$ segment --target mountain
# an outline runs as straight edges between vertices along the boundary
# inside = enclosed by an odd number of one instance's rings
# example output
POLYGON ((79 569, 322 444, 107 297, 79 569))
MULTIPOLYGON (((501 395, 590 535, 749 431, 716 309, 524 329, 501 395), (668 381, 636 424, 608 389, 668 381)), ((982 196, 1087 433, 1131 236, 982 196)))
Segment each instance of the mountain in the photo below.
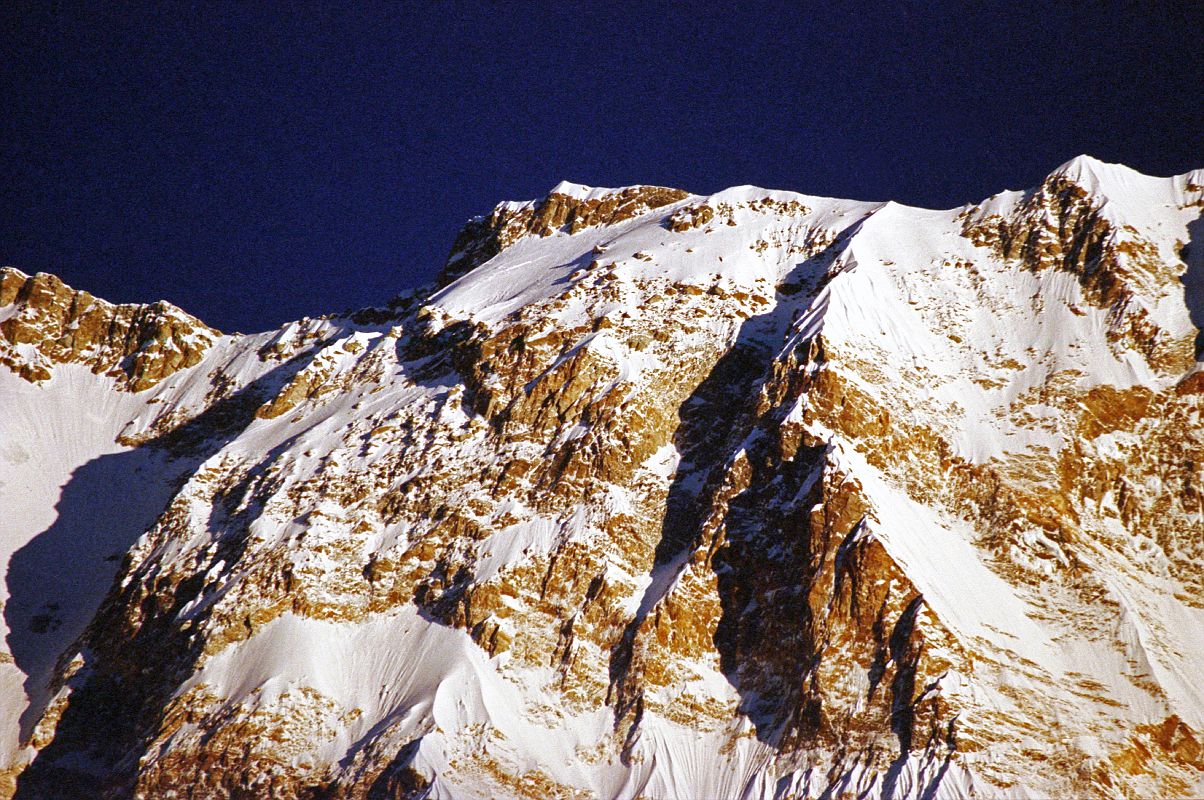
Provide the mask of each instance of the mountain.
POLYGON ((562 182, 540 201, 505 203, 466 224, 437 283, 365 311, 297 321, 263 334, 222 334, 171 305, 111 305, 43 274, 0 271, 0 544, 5 562, 0 748, 5 797, 708 798, 1200 797, 1204 785, 1204 170, 1162 179, 1080 156, 1034 187, 945 212, 738 187, 708 197, 650 185, 602 190, 562 182))

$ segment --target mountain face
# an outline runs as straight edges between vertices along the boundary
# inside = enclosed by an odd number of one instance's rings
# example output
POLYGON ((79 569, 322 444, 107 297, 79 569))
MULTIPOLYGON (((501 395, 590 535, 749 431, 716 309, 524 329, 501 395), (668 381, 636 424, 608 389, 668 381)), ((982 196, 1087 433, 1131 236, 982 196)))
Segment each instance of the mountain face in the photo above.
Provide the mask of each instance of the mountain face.
POLYGON ((49 276, 0 271, 0 545, 6 565, 0 669, 0 794, 25 798, 720 798, 1189 797, 1204 794, 1204 173, 1158 179, 1080 156, 1034 187, 945 212, 738 187, 707 197, 659 187, 596 189, 562 183, 541 201, 504 204, 465 225, 437 285, 355 314, 300 320, 268 333, 224 335, 170 305, 110 305, 49 276))

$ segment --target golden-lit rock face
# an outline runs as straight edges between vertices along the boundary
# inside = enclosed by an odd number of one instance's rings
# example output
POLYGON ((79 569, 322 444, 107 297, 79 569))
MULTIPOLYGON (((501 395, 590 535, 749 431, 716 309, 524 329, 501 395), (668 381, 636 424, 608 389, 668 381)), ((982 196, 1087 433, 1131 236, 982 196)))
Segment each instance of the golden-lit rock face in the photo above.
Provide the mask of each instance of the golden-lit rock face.
POLYGON ((86 292, 73 290, 53 275, 41 273, 31 277, 8 267, 0 270, 0 307, 13 306, 14 312, 0 323, 0 362, 32 382, 48 380, 56 363, 83 363, 96 373, 115 376, 123 387, 137 393, 151 387, 176 371, 197 365, 220 334, 167 303, 149 305, 116 305, 97 299, 86 292), (19 352, 23 346, 32 351, 30 358, 19 352))
MULTIPOLYGON (((1201 781, 1204 702, 1190 669, 1204 663, 1204 431, 1192 318, 1178 277, 1202 188, 1183 178, 1168 179, 1175 213, 1158 229, 1114 217, 1088 180, 1063 171, 1025 195, 945 213, 743 190, 703 199, 665 188, 554 192, 537 204, 503 204, 460 234, 439 289, 391 312, 315 321, 222 345, 221 435, 205 436, 213 408, 179 402, 127 443, 172 452, 188 471, 155 524, 130 547, 105 602, 80 641, 64 655, 28 768, 9 770, 17 796, 272 797, 948 797, 967 796, 1190 797, 1201 781), (559 276, 501 316, 488 314, 543 248, 560 248, 529 277, 559 276)), ((174 342, 188 333, 142 311, 95 302, 51 279, 4 276, 0 304, 22 308, 0 330, 51 358, 108 373, 112 351, 62 333, 95 306, 143 331, 121 341, 174 342)), ((163 365, 125 373, 133 390, 165 374, 163 365)), ((28 353, 9 366, 26 376, 28 353)))
POLYGON ((1136 348, 1156 367, 1168 371, 1188 371, 1194 361, 1191 348, 1170 336, 1150 320, 1146 309, 1131 306, 1135 296, 1155 297, 1175 285, 1183 266, 1178 258, 1165 259, 1156 246, 1130 226, 1109 221, 1088 191, 1064 176, 1052 176, 1007 218, 992 214, 966 213, 962 232, 976 244, 986 247, 1005 259, 1015 261, 1032 270, 1057 269, 1074 274, 1083 288, 1085 300, 1110 311, 1108 338, 1136 348))
POLYGON ((684 191, 665 187, 639 186, 617 190, 597 196, 578 197, 570 193, 554 191, 538 202, 526 204, 501 204, 487 217, 474 218, 467 223, 453 244, 451 255, 439 278, 439 285, 446 285, 492 258, 523 237, 530 236, 547 237, 562 229, 573 235, 591 226, 616 224, 652 210, 680 201, 688 196, 684 191))

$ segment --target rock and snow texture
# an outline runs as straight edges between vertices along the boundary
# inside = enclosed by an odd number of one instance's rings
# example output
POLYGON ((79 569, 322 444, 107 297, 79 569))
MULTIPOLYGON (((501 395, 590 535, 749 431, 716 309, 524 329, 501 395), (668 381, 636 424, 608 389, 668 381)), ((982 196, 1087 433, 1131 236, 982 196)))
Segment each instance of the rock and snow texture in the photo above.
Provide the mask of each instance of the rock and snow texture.
POLYGON ((541 201, 504 204, 465 225, 437 285, 351 316, 303 320, 261 335, 222 335, 170 305, 111 306, 46 276, 0 271, 0 547, 5 559, 0 747, 1 793, 21 797, 761 798, 1190 797, 1204 793, 1204 236, 1204 171, 1160 179, 1081 156, 1035 187, 944 212, 738 187, 707 197, 660 187, 593 189, 563 182, 541 201))

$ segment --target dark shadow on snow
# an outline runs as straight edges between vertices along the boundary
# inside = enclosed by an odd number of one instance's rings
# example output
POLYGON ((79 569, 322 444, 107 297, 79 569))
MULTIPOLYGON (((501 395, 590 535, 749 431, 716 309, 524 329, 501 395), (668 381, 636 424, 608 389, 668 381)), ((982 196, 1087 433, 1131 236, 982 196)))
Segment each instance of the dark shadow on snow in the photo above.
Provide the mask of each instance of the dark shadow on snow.
MULTIPOLYGON (((9 629, 8 644, 16 664, 27 676, 25 689, 31 704, 21 718, 21 740, 26 741, 48 703, 58 660, 72 656, 96 628, 120 629, 106 614, 117 614, 124 590, 113 582, 127 550, 153 525, 186 479, 205 461, 237 437, 255 418, 255 411, 282 388, 313 356, 308 352, 273 369, 176 428, 127 451, 101 456, 77 468, 61 492, 55 522, 14 554, 6 577, 10 598, 3 611, 9 629)), ((126 661, 122 664, 89 663, 89 673, 80 675, 51 741, 19 778, 16 799, 95 797, 101 793, 99 778, 139 745, 147 720, 139 715, 162 674, 131 684, 120 677, 137 669, 160 671, 196 658, 195 645, 170 626, 175 611, 196 596, 201 585, 176 586, 177 609, 156 608, 154 592, 147 592, 147 624, 119 647, 108 641, 105 648, 126 661)), ((216 558, 238 559, 227 548, 240 548, 245 536, 223 543, 216 558)), ((132 770, 137 759, 119 766, 132 770)))
MULTIPOLYGON (((758 740, 776 746, 790 721, 781 715, 798 700, 790 693, 766 698, 742 685, 741 668, 749 657, 748 644, 757 637, 760 612, 750 604, 749 589, 756 579, 746 571, 761 550, 775 545, 760 535, 765 516, 752 492, 730 498, 722 520, 707 520, 729 464, 756 433, 758 400, 768 372, 785 344, 796 319, 819 295, 848 235, 842 235, 822 252, 797 265, 778 288, 778 301, 771 311, 744 321, 731 348, 678 410, 679 423, 673 442, 682 458, 669 489, 666 513, 647 590, 636 614, 610 657, 610 678, 617 721, 628 724, 628 752, 637 735, 643 708, 635 635, 650 614, 657 613, 657 606, 699 545, 710 538, 709 526, 723 524, 725 551, 714 554, 722 614, 714 639, 723 673, 741 696, 739 711, 753 722, 758 740)), ((815 467, 815 454, 803 453, 774 477, 779 492, 798 492, 815 467)), ((808 610, 803 598, 784 598, 774 614, 798 618, 801 625, 808 610)))
POLYGON ((1197 362, 1204 361, 1204 215, 1188 224, 1189 240, 1181 252, 1181 256, 1187 265, 1187 269, 1180 279, 1185 291, 1185 299, 1191 321, 1198 331, 1195 341, 1195 358, 1197 362))

